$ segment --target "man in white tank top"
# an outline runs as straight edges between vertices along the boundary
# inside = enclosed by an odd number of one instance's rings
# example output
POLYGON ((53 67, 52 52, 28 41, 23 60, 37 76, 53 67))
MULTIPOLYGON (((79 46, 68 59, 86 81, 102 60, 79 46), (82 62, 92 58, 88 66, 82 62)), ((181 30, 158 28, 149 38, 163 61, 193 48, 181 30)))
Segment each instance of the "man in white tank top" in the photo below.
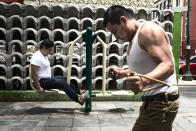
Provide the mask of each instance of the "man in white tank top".
MULTIPOLYGON (((130 42, 127 51, 127 62, 130 69, 124 70, 117 68, 110 68, 109 73, 111 77, 114 76, 118 79, 125 77, 127 78, 127 88, 131 89, 134 93, 142 92, 143 89, 145 89, 156 86, 160 86, 161 84, 147 78, 157 79, 165 82, 169 84, 176 84, 176 77, 174 65, 174 60, 170 45, 169 40, 164 30, 156 24, 152 22, 147 22, 141 23, 135 19, 133 17, 129 10, 123 7, 118 5, 114 5, 107 9, 104 15, 104 19, 103 23, 106 28, 118 39, 130 42), (143 77, 133 76, 128 75, 132 72, 140 73, 144 75, 148 78, 143 77)), ((172 131, 172 123, 176 116, 178 110, 179 104, 178 99, 179 95, 177 86, 170 86, 172 87, 163 86, 163 87, 143 93, 142 99, 143 103, 140 109, 140 114, 132 130, 135 131, 172 131)))

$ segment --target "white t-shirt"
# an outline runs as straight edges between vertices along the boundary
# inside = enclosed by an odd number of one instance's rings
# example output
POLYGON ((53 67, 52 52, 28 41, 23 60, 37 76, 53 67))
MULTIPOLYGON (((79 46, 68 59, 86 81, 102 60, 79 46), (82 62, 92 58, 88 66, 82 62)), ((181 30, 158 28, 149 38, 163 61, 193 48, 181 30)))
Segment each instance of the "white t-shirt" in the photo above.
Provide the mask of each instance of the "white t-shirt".
POLYGON ((48 56, 43 56, 43 55, 40 51, 40 50, 36 52, 35 52, 32 57, 30 61, 31 63, 32 64, 40 67, 38 71, 38 75, 40 81, 41 78, 50 78, 51 76, 51 70, 50 63, 48 59, 48 56))

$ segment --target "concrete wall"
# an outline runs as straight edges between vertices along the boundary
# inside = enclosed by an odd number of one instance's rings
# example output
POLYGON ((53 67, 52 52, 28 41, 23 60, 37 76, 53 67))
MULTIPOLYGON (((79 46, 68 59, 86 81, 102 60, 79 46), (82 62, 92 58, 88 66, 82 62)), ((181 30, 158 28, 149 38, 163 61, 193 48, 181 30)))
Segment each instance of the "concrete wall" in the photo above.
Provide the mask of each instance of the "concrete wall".
MULTIPOLYGON (((128 43, 120 41, 113 41, 111 33, 107 31, 103 28, 103 15, 105 11, 105 8, 85 6, 84 7, 72 6, 58 6, 38 5, 40 6, 32 5, 10 4, 0 3, 0 45, 6 49, 2 52, 0 54, 6 60, 0 64, 0 89, 13 90, 30 90, 28 66, 31 53, 37 49, 38 49, 40 43, 43 39, 47 38, 55 42, 55 46, 50 56, 49 56, 51 64, 53 76, 66 76, 67 72, 67 64, 69 60, 69 56, 68 52, 71 42, 84 32, 87 27, 92 27, 93 31, 107 44, 107 57, 106 64, 107 71, 106 73, 107 85, 106 89, 124 89, 124 80, 126 79, 118 80, 116 84, 108 76, 108 71, 110 66, 116 66, 124 69, 128 68, 126 61, 126 51, 128 43)), ((161 26, 166 32, 169 37, 171 45, 173 41, 173 29, 174 13, 170 10, 165 10, 138 8, 134 9, 130 8, 129 9, 139 21, 146 21, 144 20, 152 21, 161 26)), ((85 67, 86 63, 85 58, 85 43, 81 41, 76 44, 74 51, 73 65, 71 72, 71 82, 78 86, 78 88, 85 88, 85 67)), ((93 45, 93 62, 92 77, 93 89, 101 89, 102 77, 101 79, 102 63, 102 49, 99 42, 95 41, 93 45)))

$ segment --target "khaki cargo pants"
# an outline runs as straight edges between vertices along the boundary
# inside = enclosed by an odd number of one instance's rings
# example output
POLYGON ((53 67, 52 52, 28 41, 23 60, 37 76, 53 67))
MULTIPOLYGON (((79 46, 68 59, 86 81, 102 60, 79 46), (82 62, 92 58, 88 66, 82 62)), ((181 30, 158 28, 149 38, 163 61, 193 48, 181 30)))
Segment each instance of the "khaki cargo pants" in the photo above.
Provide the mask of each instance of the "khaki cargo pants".
POLYGON ((172 131, 172 124, 176 116, 179 106, 179 99, 175 101, 167 101, 169 102, 160 101, 144 102, 140 108, 140 113, 138 118, 132 130, 133 131, 172 131))

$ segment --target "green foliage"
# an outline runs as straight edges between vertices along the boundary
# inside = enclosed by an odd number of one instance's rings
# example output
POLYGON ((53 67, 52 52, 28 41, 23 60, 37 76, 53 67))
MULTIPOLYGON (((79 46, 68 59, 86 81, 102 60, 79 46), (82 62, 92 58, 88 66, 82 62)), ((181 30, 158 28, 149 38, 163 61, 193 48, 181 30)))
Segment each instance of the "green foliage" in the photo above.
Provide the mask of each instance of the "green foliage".
POLYGON ((181 37, 182 29, 181 31, 182 23, 182 13, 180 12, 175 12, 174 15, 174 24, 173 39, 173 51, 175 62, 175 66, 176 74, 179 74, 179 63, 180 53, 181 37))

